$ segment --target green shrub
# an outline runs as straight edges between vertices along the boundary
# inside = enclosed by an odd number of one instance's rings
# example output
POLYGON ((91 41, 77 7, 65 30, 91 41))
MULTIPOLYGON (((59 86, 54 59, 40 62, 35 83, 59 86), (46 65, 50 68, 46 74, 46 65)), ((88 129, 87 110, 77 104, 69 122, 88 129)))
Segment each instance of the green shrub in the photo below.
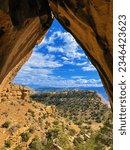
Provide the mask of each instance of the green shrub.
POLYGON ((75 146, 79 145, 79 144, 83 143, 83 139, 79 136, 78 136, 74 138, 73 142, 75 146))
POLYGON ((59 133, 59 129, 57 128, 53 128, 55 129, 49 129, 46 133, 46 138, 48 139, 52 139, 57 138, 59 133))
POLYGON ((31 133, 34 133, 35 129, 34 127, 31 127, 27 130, 31 133))
POLYGON ((9 138, 6 142, 5 140, 5 147, 6 147, 10 148, 12 144, 12 142, 9 138))
POLYGON ((10 121, 6 121, 6 122, 2 124, 3 129, 4 128, 8 128, 10 124, 10 121))
POLYGON ((77 132, 73 129, 69 129, 69 134, 72 136, 74 136, 76 133, 77 132))
POLYGON ((22 141, 27 142, 28 141, 30 137, 30 133, 28 132, 23 133, 21 135, 22 141))
POLYGON ((40 118, 39 116, 38 120, 41 125, 43 120, 41 117, 40 118))
POLYGON ((88 119, 87 124, 91 125, 92 123, 90 119, 89 121, 88 119))
POLYGON ((22 150, 22 146, 21 145, 19 145, 17 146, 12 150, 22 150))
POLYGON ((44 148, 43 144, 39 138, 37 137, 35 137, 29 145, 29 149, 32 150, 43 150, 44 148))
POLYGON ((29 109, 28 108, 28 112, 31 113, 32 117, 35 117, 35 112, 33 110, 29 109))
POLYGON ((97 123, 101 123, 101 119, 98 117, 95 119, 97 123))
POLYGON ((58 125, 59 123, 58 119, 57 121, 56 119, 53 123, 54 125, 58 125))

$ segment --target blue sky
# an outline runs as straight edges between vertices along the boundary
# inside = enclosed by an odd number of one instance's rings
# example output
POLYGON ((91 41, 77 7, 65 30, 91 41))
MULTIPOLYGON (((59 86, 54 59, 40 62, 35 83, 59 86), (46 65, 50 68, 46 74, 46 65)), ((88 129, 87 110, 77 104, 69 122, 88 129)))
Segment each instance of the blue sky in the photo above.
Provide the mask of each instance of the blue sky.
POLYGON ((62 27, 58 22, 59 21, 55 20, 52 25, 50 29, 41 43, 35 47, 32 54, 30 58, 24 65, 18 73, 13 82, 13 83, 20 84, 32 87, 34 86, 43 87, 81 87, 79 86, 86 87, 101 87, 103 86, 101 82, 100 78, 95 68, 90 62, 83 51, 72 36, 65 30, 62 27))

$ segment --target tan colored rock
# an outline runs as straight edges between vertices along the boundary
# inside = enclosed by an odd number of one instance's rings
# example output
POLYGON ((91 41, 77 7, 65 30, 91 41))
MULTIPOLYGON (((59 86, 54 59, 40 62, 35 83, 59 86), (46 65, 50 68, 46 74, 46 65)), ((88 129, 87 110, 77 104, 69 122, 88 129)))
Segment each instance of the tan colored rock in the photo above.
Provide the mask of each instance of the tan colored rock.
POLYGON ((12 95, 15 96, 17 96, 17 91, 12 91, 12 95))
POLYGON ((20 85, 10 84, 6 87, 8 88, 3 89, 5 90, 1 92, 0 95, 0 99, 3 100, 19 99, 24 99, 22 100, 29 99, 30 95, 30 93, 29 89, 25 87, 20 85))
POLYGON ((17 96, 22 96, 22 92, 21 91, 17 91, 17 96))

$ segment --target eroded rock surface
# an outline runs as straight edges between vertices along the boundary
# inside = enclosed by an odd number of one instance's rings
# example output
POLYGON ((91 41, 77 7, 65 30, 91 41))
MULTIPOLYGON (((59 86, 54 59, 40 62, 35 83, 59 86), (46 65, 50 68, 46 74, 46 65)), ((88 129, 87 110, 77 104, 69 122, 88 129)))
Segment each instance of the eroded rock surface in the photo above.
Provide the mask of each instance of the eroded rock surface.
POLYGON ((63 26, 66 30, 72 34, 83 49, 90 60, 97 69, 107 92, 108 93, 111 105, 112 107, 112 96, 113 92, 112 87, 113 87, 112 74, 113 53, 112 40, 112 0, 79 0, 81 1, 73 0, 37 0, 6 0, 4 1, 0 0, 0 81, 1 89, 9 82, 13 79, 16 74, 23 64, 27 59, 33 48, 38 40, 45 35, 46 32, 49 28, 53 20, 53 14, 63 26), (23 63, 19 63, 22 61, 23 63))
POLYGON ((26 87, 21 85, 9 84, 8 84, 4 90, 0 92, 0 102, 12 99, 16 100, 17 99, 21 99, 25 100, 29 99, 30 95, 30 89, 29 89, 26 87))

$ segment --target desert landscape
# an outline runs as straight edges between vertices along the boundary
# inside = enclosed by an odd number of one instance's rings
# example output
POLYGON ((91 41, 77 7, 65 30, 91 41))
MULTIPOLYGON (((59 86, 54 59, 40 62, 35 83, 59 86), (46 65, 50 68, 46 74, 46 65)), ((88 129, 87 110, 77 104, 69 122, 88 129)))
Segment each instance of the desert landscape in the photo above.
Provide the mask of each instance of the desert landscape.
POLYGON ((110 150, 112 149, 112 115, 110 107, 102 101, 101 97, 94 91, 73 91, 51 92, 40 92, 40 93, 30 90, 29 88, 17 85, 9 85, 7 89, 1 94, 0 109, 0 150, 49 150, 93 150, 97 149, 110 150))

